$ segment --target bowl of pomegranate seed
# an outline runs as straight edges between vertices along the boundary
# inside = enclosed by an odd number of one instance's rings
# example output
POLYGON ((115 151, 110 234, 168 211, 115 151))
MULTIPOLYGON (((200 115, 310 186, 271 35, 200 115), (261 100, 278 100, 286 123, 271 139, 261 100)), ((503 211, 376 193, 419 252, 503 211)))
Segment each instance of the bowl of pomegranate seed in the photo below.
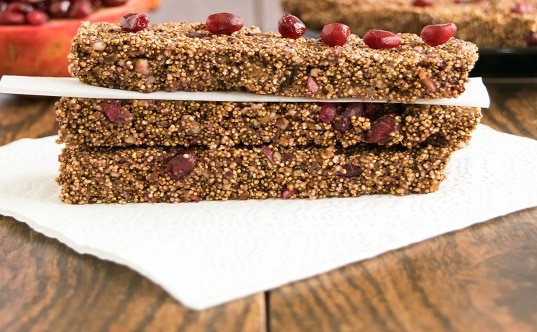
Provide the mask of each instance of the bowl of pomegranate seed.
POLYGON ((82 21, 98 22, 102 21, 119 23, 121 17, 128 13, 145 12, 155 9, 159 6, 161 0, 0 0, 0 75, 49 76, 61 77, 69 76, 67 57, 72 39, 82 21))

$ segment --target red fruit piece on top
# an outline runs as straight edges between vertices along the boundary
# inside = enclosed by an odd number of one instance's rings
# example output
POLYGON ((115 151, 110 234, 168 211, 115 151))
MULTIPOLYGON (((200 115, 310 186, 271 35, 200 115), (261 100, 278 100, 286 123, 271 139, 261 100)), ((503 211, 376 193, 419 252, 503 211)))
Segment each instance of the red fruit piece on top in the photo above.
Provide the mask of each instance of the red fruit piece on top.
POLYGON ((283 38, 297 39, 304 35, 306 31, 306 27, 304 23, 297 17, 293 15, 289 14, 285 14, 280 17, 278 24, 278 31, 283 38))
POLYGON ((376 143, 382 145, 387 143, 394 139, 393 133, 397 131, 397 127, 396 120, 390 116, 384 116, 372 124, 366 135, 366 141, 369 143, 376 143))
POLYGON ((350 35, 350 29, 347 25, 340 23, 330 23, 323 27, 321 32, 320 37, 323 42, 324 43, 329 46, 343 46, 347 41, 350 35))
POLYGON ((363 37, 364 43, 371 48, 376 49, 387 49, 394 48, 398 47, 401 43, 401 38, 397 35, 392 32, 384 30, 376 29, 371 29, 366 32, 363 37))
POLYGON ((136 32, 141 31, 148 28, 149 24, 149 19, 147 14, 142 13, 130 13, 123 16, 120 21, 120 25, 123 31, 130 32, 136 32))
POLYGON ((206 27, 208 31, 214 34, 226 34, 228 35, 234 32, 241 30, 244 26, 244 22, 242 18, 234 14, 228 13, 223 12, 223 13, 210 14, 206 20, 206 27))
POLYGON ((423 41, 428 45, 435 46, 443 44, 447 42, 455 33, 457 29, 456 25, 453 23, 447 23, 443 24, 428 25, 421 30, 420 36, 423 41))

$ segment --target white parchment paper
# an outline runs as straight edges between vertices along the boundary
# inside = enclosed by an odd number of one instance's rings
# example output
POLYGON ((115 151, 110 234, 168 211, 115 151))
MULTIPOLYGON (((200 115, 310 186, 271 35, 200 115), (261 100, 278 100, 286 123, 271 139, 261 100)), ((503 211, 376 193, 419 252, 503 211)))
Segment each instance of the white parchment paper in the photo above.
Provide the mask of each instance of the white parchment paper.
POLYGON ((500 133, 480 124, 469 146, 455 154, 447 170, 448 177, 437 193, 399 197, 380 195, 346 199, 238 201, 172 204, 66 205, 58 200, 59 189, 55 181, 58 170, 57 158, 61 147, 55 143, 55 137, 19 140, 0 148, 0 212, 26 223, 39 232, 57 239, 81 253, 86 253, 128 266, 157 283, 185 305, 194 309, 202 309, 311 276, 397 248, 515 211, 537 205, 537 141, 500 133))
MULTIPOLYGON (((46 96, 121 99, 143 99, 166 100, 218 101, 241 102, 304 102, 327 101, 322 99, 255 94, 246 92, 228 91, 194 92, 177 91, 173 92, 159 91, 148 93, 106 88, 84 84, 75 78, 65 77, 37 77, 4 75, 0 81, 0 93, 46 96)), ((464 92, 458 98, 424 99, 418 99, 413 103, 417 104, 446 105, 489 108, 490 99, 481 77, 474 77, 466 84, 464 92)), ((331 102, 386 102, 386 100, 367 100, 355 98, 330 99, 331 102)))

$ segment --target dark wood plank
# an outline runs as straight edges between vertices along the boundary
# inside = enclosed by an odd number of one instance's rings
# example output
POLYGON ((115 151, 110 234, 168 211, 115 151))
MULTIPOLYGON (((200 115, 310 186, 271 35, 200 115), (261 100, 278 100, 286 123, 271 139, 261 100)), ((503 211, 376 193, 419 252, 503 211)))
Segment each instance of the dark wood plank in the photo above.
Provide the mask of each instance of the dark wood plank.
POLYGON ((38 234, 25 225, 11 218, 0 216, 0 254, 2 258, 0 266, 0 331, 124 331, 141 330, 162 331, 166 330, 187 331, 215 330, 220 331, 264 331, 266 327, 264 297, 262 293, 202 311, 189 310, 172 298, 160 287, 139 274, 126 267, 100 260, 90 255, 80 255, 57 241, 38 234))
POLYGON ((0 145, 4 145, 12 141, 22 138, 34 138, 52 135, 57 133, 57 127, 53 106, 56 99, 52 98, 47 98, 24 96, 18 96, 4 95, 0 94, 0 145))

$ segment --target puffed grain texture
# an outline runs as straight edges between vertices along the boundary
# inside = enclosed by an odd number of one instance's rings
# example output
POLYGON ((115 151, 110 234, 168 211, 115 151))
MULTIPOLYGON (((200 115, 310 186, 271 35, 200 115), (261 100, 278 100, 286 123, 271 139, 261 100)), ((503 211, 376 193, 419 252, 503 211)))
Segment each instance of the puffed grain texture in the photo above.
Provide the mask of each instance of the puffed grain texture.
POLYGON ((444 169, 451 155, 451 150, 426 145, 419 149, 408 149, 361 146, 340 150, 333 147, 321 148, 288 149, 275 146, 264 146, 251 148, 187 149, 153 147, 147 148, 73 148, 66 145, 60 156, 60 173, 57 180, 61 188, 60 196, 63 202, 72 204, 148 202, 196 202, 202 200, 260 199, 277 198, 301 198, 316 199, 328 197, 353 197, 371 194, 384 194, 405 195, 413 193, 425 194, 436 191, 444 177, 444 169), (187 174, 178 178, 171 175, 166 166, 172 158, 187 154, 196 156, 195 167, 187 174))
POLYGON ((367 142, 367 135, 380 118, 389 117, 395 120, 395 129, 385 146, 400 145, 410 148, 419 146, 425 141, 434 139, 438 143, 455 149, 468 143, 481 117, 480 108, 433 105, 373 103, 252 103, 141 100, 111 100, 63 97, 54 105, 59 126, 59 141, 74 146, 108 146, 112 147, 143 146, 202 146, 212 148, 220 146, 249 146, 272 144, 284 147, 301 147, 313 145, 326 147, 338 145, 348 147, 367 142), (128 120, 120 123, 110 121, 103 109, 110 105, 121 107, 128 120), (331 105, 337 109, 337 116, 330 122, 324 122, 319 115, 322 105, 331 105), (346 112, 350 106, 360 110, 363 115, 348 117, 346 112), (348 130, 344 130, 336 123, 349 120, 350 126, 348 130))
POLYGON ((172 91, 232 91, 239 90, 262 94, 309 97, 328 99, 347 97, 358 97, 370 100, 387 99, 391 101, 410 102, 420 98, 430 99, 456 97, 463 92, 470 72, 478 58, 477 46, 469 42, 453 38, 444 44, 433 47, 426 44, 415 34, 401 33, 402 45, 394 49, 371 49, 356 35, 352 34, 344 46, 329 47, 316 38, 286 39, 275 33, 261 32, 255 27, 245 28, 230 35, 213 35, 208 32, 203 23, 181 22, 151 25, 150 29, 140 31, 136 33, 123 32, 118 24, 83 22, 73 39, 69 61, 69 69, 72 75, 84 83, 110 88, 150 92, 159 90, 172 91))

